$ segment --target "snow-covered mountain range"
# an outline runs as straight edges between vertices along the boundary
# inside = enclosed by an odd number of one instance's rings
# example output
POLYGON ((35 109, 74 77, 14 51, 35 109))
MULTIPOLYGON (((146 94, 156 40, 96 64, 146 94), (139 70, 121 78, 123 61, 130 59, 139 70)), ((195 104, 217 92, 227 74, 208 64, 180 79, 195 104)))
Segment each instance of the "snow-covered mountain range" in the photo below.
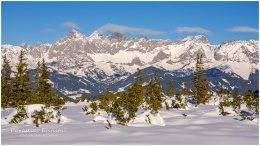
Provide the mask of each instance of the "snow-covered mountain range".
MULTIPOLYGON (((160 70, 160 78, 163 82, 168 74, 171 79, 178 77, 176 88, 182 87, 182 79, 187 77, 187 81, 192 76, 195 65, 195 61, 197 53, 202 53, 204 57, 204 68, 210 73, 220 72, 217 77, 209 78, 213 87, 220 87, 232 90, 243 86, 258 88, 259 40, 239 40, 225 41, 218 45, 213 45, 208 41, 206 37, 200 35, 196 36, 191 36, 175 41, 168 40, 150 39, 146 37, 128 38, 122 34, 118 33, 114 33, 110 35, 102 35, 95 31, 89 36, 85 36, 73 28, 65 37, 51 44, 38 44, 33 47, 25 43, 19 46, 5 45, 1 45, 2 56, 6 54, 11 61, 11 65, 14 71, 20 50, 24 50, 26 54, 28 64, 31 70, 35 69, 38 61, 44 58, 51 70, 51 80, 55 89, 64 95, 71 95, 85 92, 95 95, 102 93, 104 89, 108 86, 116 92, 118 88, 123 91, 134 79, 133 75, 139 67, 145 71, 151 70, 160 70)), ((148 72, 147 77, 154 72, 148 72)))

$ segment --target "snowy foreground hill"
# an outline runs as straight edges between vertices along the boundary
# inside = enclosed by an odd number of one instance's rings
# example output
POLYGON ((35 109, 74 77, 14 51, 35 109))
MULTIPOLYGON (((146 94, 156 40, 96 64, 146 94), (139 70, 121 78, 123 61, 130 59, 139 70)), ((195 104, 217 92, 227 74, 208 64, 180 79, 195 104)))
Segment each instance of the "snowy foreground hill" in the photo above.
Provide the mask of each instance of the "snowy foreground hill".
MULTIPOLYGON (((195 107, 190 104, 184 109, 174 109, 166 110, 164 106, 156 116, 150 118, 151 124, 145 122, 145 112, 139 111, 134 121, 131 122, 126 126, 119 125, 112 122, 112 128, 110 129, 104 128, 107 126, 106 119, 102 112, 98 115, 85 115, 81 108, 88 102, 70 103, 65 104, 66 109, 62 110, 62 120, 60 124, 52 123, 43 124, 38 127, 31 124, 31 119, 30 118, 20 124, 7 124, 8 121, 15 110, 11 108, 1 111, 2 144, 59 144, 69 144, 73 145, 78 144, 146 144, 225 144, 253 144, 257 145, 259 142, 259 124, 257 117, 253 121, 243 120, 242 121, 240 116, 233 113, 227 116, 220 116, 218 109, 218 101, 212 101, 206 105, 202 105, 195 107)), ((31 112, 35 109, 39 109, 41 105, 29 105, 26 109, 31 112)))
POLYGON ((133 82, 134 74, 138 68, 142 69, 146 76, 145 81, 147 82, 154 71, 157 71, 163 86, 164 87, 169 79, 175 80, 174 89, 179 90, 182 86, 184 81, 191 85, 191 80, 195 66, 195 60, 197 53, 203 54, 204 66, 213 91, 222 88, 231 91, 235 91, 237 87, 241 93, 248 89, 258 89, 258 82, 259 42, 256 40, 235 40, 225 41, 217 45, 213 45, 203 36, 189 36, 185 38, 174 41, 169 40, 151 39, 146 37, 128 38, 119 33, 114 33, 110 35, 102 35, 95 31, 90 36, 86 36, 73 29, 64 37, 51 44, 38 44, 31 46, 25 43, 19 46, 7 45, 2 45, 1 48, 2 55, 6 55, 11 62, 14 72, 20 50, 24 50, 26 55, 29 66, 31 77, 34 76, 36 66, 38 61, 44 58, 51 71, 50 78, 53 84, 53 88, 56 89, 59 94, 74 97, 83 93, 88 93, 92 95, 99 95, 108 87, 115 92, 119 90, 124 91, 133 82))

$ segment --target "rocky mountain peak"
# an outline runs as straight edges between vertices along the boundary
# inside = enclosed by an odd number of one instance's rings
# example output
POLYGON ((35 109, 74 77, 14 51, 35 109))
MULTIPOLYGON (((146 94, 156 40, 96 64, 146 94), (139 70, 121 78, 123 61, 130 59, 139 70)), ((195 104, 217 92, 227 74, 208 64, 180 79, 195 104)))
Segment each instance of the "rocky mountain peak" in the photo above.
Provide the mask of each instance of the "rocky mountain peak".
POLYGON ((102 35, 97 31, 95 31, 87 38, 91 40, 100 39, 102 35))
POLYGON ((73 39, 78 38, 83 38, 86 36, 82 34, 77 30, 73 28, 71 30, 66 37, 67 38, 73 39))
POLYGON ((180 40, 181 41, 185 41, 185 42, 189 41, 190 43, 190 41, 194 42, 203 43, 209 43, 209 42, 205 36, 201 35, 197 35, 195 36, 188 36, 180 40))
POLYGON ((32 47, 28 44, 24 42, 25 43, 20 44, 20 47, 25 49, 30 48, 32 47))
POLYGON ((108 37, 111 39, 115 39, 119 41, 125 40, 126 38, 127 37, 123 34, 119 32, 114 32, 108 37))

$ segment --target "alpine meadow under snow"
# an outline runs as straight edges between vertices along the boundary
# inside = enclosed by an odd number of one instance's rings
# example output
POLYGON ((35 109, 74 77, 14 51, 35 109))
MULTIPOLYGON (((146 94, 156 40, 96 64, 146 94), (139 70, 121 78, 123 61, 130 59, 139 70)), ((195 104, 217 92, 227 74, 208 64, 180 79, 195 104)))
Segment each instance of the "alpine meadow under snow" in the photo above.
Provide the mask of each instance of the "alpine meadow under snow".
POLYGON ((14 110, 12 109, 2 110, 2 144, 58 144, 69 144, 73 145, 78 144, 154 144, 235 144, 253 144, 257 145, 259 142, 258 137, 259 123, 255 121, 240 121, 240 117, 236 115, 232 115, 224 117, 219 115, 217 106, 212 103, 209 105, 202 105, 196 108, 192 107, 188 107, 187 109, 176 109, 168 111, 163 108, 160 112, 160 117, 159 121, 156 117, 153 119, 154 124, 144 123, 145 118, 144 113, 140 113, 136 121, 127 126, 113 124, 111 129, 104 128, 107 124, 101 116, 85 116, 81 108, 87 103, 81 102, 77 104, 68 103, 64 106, 68 109, 62 111, 62 115, 67 119, 64 123, 58 124, 44 124, 37 128, 33 125, 29 124, 20 124, 16 125, 10 124, 5 124, 5 117, 8 117, 14 110), (92 122, 94 118, 97 122, 92 122), (186 118, 183 114, 187 114, 186 118))

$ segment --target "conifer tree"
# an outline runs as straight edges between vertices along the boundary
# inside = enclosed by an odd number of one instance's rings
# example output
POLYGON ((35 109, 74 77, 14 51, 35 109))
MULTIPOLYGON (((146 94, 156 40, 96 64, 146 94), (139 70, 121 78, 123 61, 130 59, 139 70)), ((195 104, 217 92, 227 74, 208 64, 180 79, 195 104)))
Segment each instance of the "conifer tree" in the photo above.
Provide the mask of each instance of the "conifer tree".
POLYGON ((41 76, 40 76, 42 80, 42 89, 43 87, 42 91, 49 93, 52 91, 51 88, 51 84, 48 82, 49 78, 49 72, 44 59, 42 59, 41 66, 41 76))
POLYGON ((143 75, 140 69, 138 68, 137 67, 136 77, 136 81, 134 81, 138 84, 143 84, 143 75))
POLYGON ((44 59, 42 59, 42 63, 38 62, 38 66, 36 70, 36 74, 34 84, 35 88, 33 93, 34 96, 30 98, 30 102, 33 103, 39 103, 44 104, 48 106, 62 106, 60 105, 64 104, 64 100, 62 99, 58 96, 56 94, 51 87, 51 84, 47 81, 49 81, 49 72, 44 59))
POLYGON ((209 98, 210 97, 209 92, 209 84, 207 80, 203 75, 204 69, 203 70, 202 54, 197 54, 196 64, 196 68, 195 69, 193 81, 194 89, 194 97, 196 100, 196 105, 199 105, 201 103, 205 104, 205 103, 209 98))
POLYGON ((183 93, 181 94, 187 96, 191 94, 190 93, 189 87, 187 82, 184 82, 184 86, 181 93, 183 93))
POLYGON ((129 103, 125 102, 128 100, 125 100, 127 95, 126 92, 121 93, 119 96, 121 97, 117 98, 116 99, 114 103, 113 101, 112 108, 112 113, 114 118, 115 116, 115 119, 118 123, 122 125, 126 125, 127 123, 130 119, 125 118, 125 116, 123 116, 127 113, 125 113, 125 109, 129 106, 126 105, 129 103))
POLYGON ((40 93, 38 89, 39 89, 41 83, 40 78, 41 80, 40 76, 41 70, 41 65, 39 60, 37 64, 37 65, 35 78, 33 82, 34 84, 34 89, 35 87, 34 91, 34 95, 38 97, 40 96, 40 93))
POLYGON ((113 93, 109 91, 109 88, 107 88, 104 94, 105 95, 100 96, 99 98, 100 102, 99 104, 99 108, 105 110, 110 118, 112 110, 112 105, 116 98, 116 97, 113 93))
POLYGON ((1 104, 2 108, 5 108, 10 106, 11 103, 12 105, 11 93, 12 95, 12 91, 11 74, 11 68, 9 64, 9 60, 7 60, 6 54, 3 59, 3 66, 1 72, 1 95, 2 99, 1 100, 1 104))
POLYGON ((126 101, 128 104, 125 105, 126 109, 127 110, 129 114, 129 118, 127 119, 131 119, 135 117, 135 113, 137 112, 139 108, 142 104, 144 102, 145 96, 142 84, 141 84, 137 82, 135 82, 132 86, 128 88, 127 92, 126 101))
POLYGON ((15 106, 17 106, 21 104, 25 104, 27 99, 31 96, 31 88, 29 80, 29 75, 26 62, 25 61, 24 53, 25 52, 21 51, 18 60, 19 58, 19 61, 17 65, 16 64, 16 69, 15 76, 13 84, 14 84, 13 90, 14 92, 15 106))
POLYGON ((43 58, 42 61, 36 74, 36 78, 35 80, 36 84, 36 88, 35 91, 37 94, 37 96, 42 97, 50 96, 54 96, 52 92, 51 85, 48 81, 49 79, 49 73, 47 68, 45 64, 45 60, 43 58))
POLYGON ((144 92, 143 81, 143 77, 142 72, 138 69, 137 68, 136 79, 132 86, 129 87, 126 94, 122 97, 123 105, 124 110, 127 112, 128 116, 126 119, 128 121, 135 117, 135 113, 137 112, 139 108, 144 102, 146 96, 144 92))
POLYGON ((234 110, 239 109, 240 109, 242 102, 242 98, 239 94, 235 93, 233 95, 232 107, 233 105, 234 110))
POLYGON ((259 113, 259 92, 257 89, 254 93, 252 90, 247 90, 244 96, 244 100, 248 109, 255 113, 257 116, 259 113))
POLYGON ((167 101, 165 101, 165 104, 166 110, 170 110, 170 107, 167 101))
POLYGON ((152 111, 153 114, 158 113, 159 109, 163 108, 162 107, 163 98, 163 94, 161 92, 161 85, 159 80, 156 74, 156 72, 150 81, 148 85, 147 97, 146 101, 149 106, 149 107, 152 111))
POLYGON ((172 80, 169 80, 167 89, 166 90, 166 95, 169 96, 173 96, 174 94, 173 84, 172 80))
POLYGON ((257 90, 255 90, 254 95, 254 100, 253 105, 254 103, 255 113, 257 115, 259 115, 259 91, 257 90))
POLYGON ((91 114, 95 114, 98 108, 96 102, 92 102, 90 105, 90 107, 92 110, 91 109, 91 114))
POLYGON ((252 90, 247 90, 244 95, 244 100, 248 109, 250 110, 254 107, 252 107, 253 103, 253 95, 254 97, 252 90))

